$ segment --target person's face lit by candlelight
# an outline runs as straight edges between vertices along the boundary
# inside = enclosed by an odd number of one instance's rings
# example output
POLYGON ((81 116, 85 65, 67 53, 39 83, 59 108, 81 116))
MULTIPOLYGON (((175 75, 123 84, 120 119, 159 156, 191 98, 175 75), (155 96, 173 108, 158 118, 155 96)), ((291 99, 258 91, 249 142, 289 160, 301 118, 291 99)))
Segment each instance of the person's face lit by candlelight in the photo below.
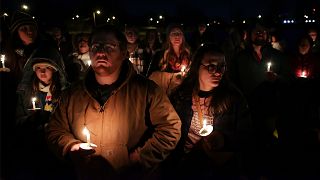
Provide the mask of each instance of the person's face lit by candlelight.
POLYGON ((226 64, 224 56, 220 54, 215 54, 211 52, 206 52, 208 53, 205 53, 200 65, 199 70, 199 77, 200 89, 202 90, 209 91, 213 89, 218 86, 225 72, 226 68, 226 64))
POLYGON ((102 75, 109 75, 119 71, 122 63, 125 58, 126 53, 126 49, 121 48, 121 43, 112 32, 106 33, 108 32, 102 32, 95 34, 92 38, 90 51, 91 65, 96 73, 102 75))
POLYGON ((56 71, 53 68, 44 64, 40 64, 35 66, 35 71, 36 75, 39 79, 41 81, 46 84, 50 84, 52 79, 53 73, 56 71))

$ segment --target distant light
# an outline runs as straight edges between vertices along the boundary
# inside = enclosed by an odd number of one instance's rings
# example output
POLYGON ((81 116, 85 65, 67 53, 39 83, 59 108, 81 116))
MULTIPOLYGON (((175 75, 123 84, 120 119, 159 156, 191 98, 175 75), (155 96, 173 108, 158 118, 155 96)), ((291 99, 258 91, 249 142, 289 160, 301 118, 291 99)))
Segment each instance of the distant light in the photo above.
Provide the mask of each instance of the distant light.
POLYGON ((314 13, 316 10, 314 7, 313 9, 314 13))
POLYGON ((291 20, 291 23, 294 23, 294 20, 291 20))
POLYGON ((33 19, 35 19, 35 16, 32 16, 33 19))
POLYGON ((3 16, 8 16, 8 14, 6 13, 4 13, 3 16))
POLYGON ((148 20, 153 21, 153 18, 151 18, 148 20))
POLYGON ((76 18, 79 18, 79 15, 76 15, 76 18))
POLYGON ((204 43, 201 43, 200 46, 204 46, 204 43))
POLYGON ((308 20, 305 20, 305 23, 308 23, 308 20))
POLYGON ((303 16, 307 19, 308 19, 308 16, 306 15, 303 16))
POLYGON ((258 15, 259 20, 262 16, 260 15, 258 15))
POLYGON ((25 4, 24 3, 21 7, 23 8, 21 9, 27 10, 30 8, 25 4))
POLYGON ((207 22, 207 26, 210 26, 209 22, 208 24, 207 22))
POLYGON ((108 23, 110 20, 110 18, 107 18, 108 23))
POLYGON ((286 24, 287 22, 288 21, 284 20, 283 23, 286 24))
POLYGON ((214 19, 214 24, 216 24, 216 21, 214 19))
POLYGON ((160 14, 159 19, 163 19, 163 16, 161 15, 160 14))
POLYGON ((159 22, 160 21, 156 21, 157 25, 159 22))
POLYGON ((112 19, 115 20, 117 18, 114 16, 112 16, 112 19))
POLYGON ((101 11, 99 10, 96 11, 97 14, 101 14, 101 11))
POLYGON ((315 21, 316 20, 312 20, 313 24, 315 21))
POLYGON ((182 26, 185 24, 181 23, 181 27, 182 26))
POLYGON ((246 22, 247 21, 243 20, 242 23, 245 24, 246 22))
POLYGON ((72 17, 73 20, 76 18, 72 17))
POLYGON ((313 22, 310 20, 308 20, 308 22, 313 22))

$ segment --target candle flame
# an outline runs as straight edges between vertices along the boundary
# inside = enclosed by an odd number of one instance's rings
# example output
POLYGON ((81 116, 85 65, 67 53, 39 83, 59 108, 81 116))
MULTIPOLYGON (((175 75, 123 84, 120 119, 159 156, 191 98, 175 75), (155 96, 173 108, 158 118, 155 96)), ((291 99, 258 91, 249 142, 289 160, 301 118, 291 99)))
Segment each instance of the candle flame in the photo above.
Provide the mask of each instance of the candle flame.
POLYGON ((271 70, 271 66, 273 64, 270 62, 268 62, 267 65, 267 71, 270 71, 271 70))
POLYGON ((83 134, 87 136, 89 133, 89 129, 88 131, 87 127, 84 127, 83 132, 83 134))
POLYGON ((186 68, 185 64, 184 66, 183 64, 181 67, 181 72, 184 72, 186 68))
POLYGON ((5 59, 5 55, 3 54, 1 54, 1 60, 3 63, 5 59))
POLYGON ((34 97, 32 98, 32 102, 34 102, 38 99, 35 97, 34 97))
POLYGON ((91 143, 90 142, 90 133, 88 129, 86 128, 88 127, 84 127, 83 132, 83 133, 86 137, 87 142, 90 146, 91 143))

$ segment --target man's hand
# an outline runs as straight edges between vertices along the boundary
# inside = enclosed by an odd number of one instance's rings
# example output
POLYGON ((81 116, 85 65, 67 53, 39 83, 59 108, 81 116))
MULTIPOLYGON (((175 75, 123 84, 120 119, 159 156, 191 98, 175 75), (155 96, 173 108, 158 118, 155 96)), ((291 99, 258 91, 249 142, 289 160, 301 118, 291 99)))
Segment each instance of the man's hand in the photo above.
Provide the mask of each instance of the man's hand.
POLYGON ((78 162, 85 162, 89 160, 90 160, 90 156, 95 153, 95 150, 93 149, 84 149, 80 148, 80 144, 82 143, 77 143, 79 144, 74 144, 71 148, 69 152, 70 158, 73 160, 71 161, 78 162))

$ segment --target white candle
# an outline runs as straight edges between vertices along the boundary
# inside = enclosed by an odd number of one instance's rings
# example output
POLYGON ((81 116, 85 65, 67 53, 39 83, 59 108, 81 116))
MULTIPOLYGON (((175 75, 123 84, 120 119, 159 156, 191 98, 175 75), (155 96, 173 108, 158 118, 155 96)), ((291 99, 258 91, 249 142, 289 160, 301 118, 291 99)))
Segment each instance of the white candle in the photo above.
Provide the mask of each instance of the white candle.
POLYGON ((5 68, 5 55, 2 54, 1 57, 2 67, 5 68))
POLYGON ((90 133, 88 129, 87 128, 86 126, 83 130, 83 134, 86 135, 86 140, 88 145, 90 146, 91 142, 90 144, 90 133))
POLYGON ((32 102, 33 110, 37 109, 36 108, 36 103, 35 105, 36 99, 36 97, 34 97, 32 98, 32 102))
POLYGON ((186 66, 185 65, 181 65, 181 68, 182 76, 186 75, 185 74, 186 66))
POLYGON ((268 62, 267 67, 267 71, 270 72, 272 63, 270 62, 268 62))
POLYGON ((205 128, 207 123, 205 118, 203 121, 203 128, 205 128))
POLYGON ((306 78, 307 78, 306 71, 304 69, 301 73, 301 76, 299 77, 306 78))

